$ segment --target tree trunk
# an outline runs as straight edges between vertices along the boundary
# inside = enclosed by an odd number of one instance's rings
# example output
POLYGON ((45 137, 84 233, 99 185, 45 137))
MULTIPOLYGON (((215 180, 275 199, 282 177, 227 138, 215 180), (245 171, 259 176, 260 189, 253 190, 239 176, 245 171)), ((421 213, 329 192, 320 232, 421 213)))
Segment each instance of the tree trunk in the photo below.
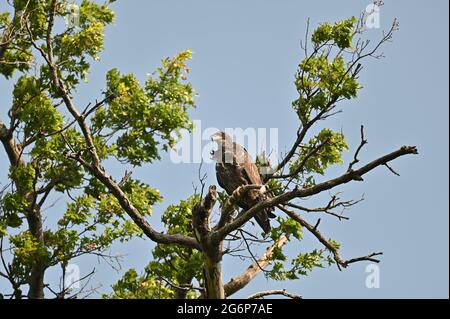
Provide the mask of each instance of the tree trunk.
MULTIPOLYGON (((26 199, 28 203, 27 217, 28 227, 30 232, 33 236, 42 246, 44 245, 43 224, 40 208, 35 205, 36 194, 31 192, 31 193, 21 188, 20 183, 21 181, 14 180, 18 194, 26 199)), ((46 267, 40 259, 36 257, 32 265, 30 274, 28 298, 33 299, 40 299, 44 298, 44 278, 46 267)), ((4 124, 0 122, 0 139, 7 153, 11 166, 17 166, 15 167, 25 166, 25 162, 20 148, 16 143, 13 137, 4 124)))
POLYGON ((45 270, 46 268, 41 264, 43 263, 35 262, 32 267, 29 283, 29 288, 28 297, 31 299, 44 299, 44 280, 45 270))
MULTIPOLYGON (((44 278, 46 267, 41 260, 36 257, 32 265, 29 283, 29 288, 28 297, 31 299, 44 299, 44 278)), ((41 213, 39 209, 34 209, 28 213, 30 215, 27 217, 29 228, 31 233, 35 238, 42 246, 45 245, 43 233, 43 226, 42 217, 41 213)))
POLYGON ((222 280, 221 267, 221 261, 214 257, 210 256, 205 253, 205 262, 204 269, 205 269, 204 273, 206 286, 206 299, 225 299, 225 294, 224 285, 222 280))
POLYGON ((175 289, 175 299, 179 299, 182 300, 186 299, 188 291, 184 289, 175 289))

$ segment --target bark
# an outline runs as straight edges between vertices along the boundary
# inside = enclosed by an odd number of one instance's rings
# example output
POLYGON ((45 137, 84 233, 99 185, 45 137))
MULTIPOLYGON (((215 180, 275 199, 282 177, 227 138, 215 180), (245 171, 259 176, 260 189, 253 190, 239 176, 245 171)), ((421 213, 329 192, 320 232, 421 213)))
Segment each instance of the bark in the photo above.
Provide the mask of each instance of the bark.
POLYGON ((209 254, 207 249, 205 252, 205 263, 204 270, 207 295, 207 299, 225 299, 225 292, 223 283, 222 279, 221 266, 221 259, 212 258, 209 254))
POLYGON ((6 45, 0 45, 0 62, 3 58, 4 54, 6 51, 6 45))

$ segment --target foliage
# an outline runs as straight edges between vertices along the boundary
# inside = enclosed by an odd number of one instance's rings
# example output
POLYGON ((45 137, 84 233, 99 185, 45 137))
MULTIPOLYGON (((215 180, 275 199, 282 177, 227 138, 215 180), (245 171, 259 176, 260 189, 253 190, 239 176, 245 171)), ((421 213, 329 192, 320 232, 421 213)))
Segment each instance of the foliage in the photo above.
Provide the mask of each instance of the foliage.
POLYGON ((293 102, 293 106, 303 124, 311 120, 311 117, 314 112, 321 112, 325 113, 340 99, 351 99, 357 97, 358 92, 361 87, 357 79, 348 67, 347 61, 345 60, 344 53, 346 49, 351 49, 357 21, 354 17, 334 24, 322 24, 312 35, 312 41, 314 45, 314 51, 300 62, 298 71, 296 76, 295 83, 299 94, 299 98, 293 102), (337 52, 333 58, 332 51, 337 48, 337 52))
POLYGON ((174 146, 179 136, 172 133, 183 128, 192 130, 193 126, 188 117, 186 111, 194 105, 194 92, 191 85, 179 82, 186 77, 183 72, 189 70, 185 63, 193 54, 188 50, 170 59, 166 59, 162 61, 163 66, 158 69, 156 78, 150 77, 142 87, 133 74, 121 75, 118 70, 111 70, 107 76, 107 89, 106 96, 110 107, 98 109, 93 120, 95 130, 108 129, 113 132, 120 132, 116 142, 117 156, 124 162, 128 162, 136 166, 159 159, 158 144, 162 144, 164 151, 174 146))
MULTIPOLYGON (((23 163, 10 163, 9 178, 13 185, 2 194, 0 221, 0 234, 11 246, 11 265, 20 276, 16 279, 19 286, 26 284, 33 264, 39 263, 45 268, 59 266, 64 269, 71 260, 85 254, 103 255, 115 241, 126 241, 143 234, 141 229, 126 215, 116 197, 94 176, 81 165, 74 162, 67 154, 83 154, 90 161, 87 143, 82 132, 63 109, 65 101, 55 83, 53 71, 48 63, 50 58, 57 67, 56 74, 72 98, 80 83, 86 82, 92 63, 98 62, 104 47, 104 28, 113 23, 115 14, 107 4, 99 4, 95 1, 83 0, 79 2, 79 25, 63 25, 70 13, 68 1, 53 0, 35 1, 15 0, 10 12, 0 13, 0 75, 15 82, 9 114, 17 143, 22 147, 23 163), (35 210, 42 215, 42 209, 53 204, 48 202, 52 192, 58 192, 65 197, 66 209, 60 208, 56 226, 45 227, 42 241, 29 231, 29 219, 35 210), (46 38, 54 11, 54 33, 51 39, 46 38), (48 40, 52 44, 52 56, 49 57, 48 40)), ((90 111, 92 115, 89 124, 100 161, 116 158, 122 162, 138 165, 158 160, 161 152, 173 146, 180 137, 175 133, 181 129, 193 129, 187 111, 194 106, 195 93, 187 80, 189 69, 186 64, 193 54, 187 50, 171 58, 163 59, 162 65, 141 85, 133 74, 123 75, 116 69, 109 71, 106 77, 105 101, 90 111)), ((151 216, 154 205, 163 199, 158 190, 136 179, 128 178, 120 187, 142 216, 151 216)), ((170 247, 159 247, 155 254, 161 256, 171 254, 170 247)), ((172 222, 174 232, 179 230, 178 219, 172 222)), ((198 264, 199 256, 192 253, 192 257, 198 264)), ((0 130, 7 129, 0 120, 0 130)))
MULTIPOLYGON (((64 19, 70 18, 69 0, 13 0, 10 12, 0 13, 0 75, 14 84, 9 110, 9 123, 0 122, 0 138, 9 156, 9 186, 0 193, 0 245, 8 244, 11 249, 1 250, 10 252, 4 268, 14 291, 12 295, 22 297, 21 288, 31 285, 31 276, 40 270, 43 282, 45 270, 59 266, 64 277, 68 263, 83 255, 93 255, 112 259, 106 253, 115 241, 124 242, 144 235, 146 217, 153 215, 153 207, 164 199, 158 190, 128 174, 119 181, 108 175, 104 166, 120 163, 129 166, 151 165, 179 141, 182 129, 193 130, 189 112, 195 105, 195 91, 187 80, 192 52, 188 50, 162 60, 161 65, 141 84, 136 74, 122 74, 118 68, 107 72, 103 96, 84 109, 77 109, 74 100, 80 83, 87 83, 92 63, 100 62, 105 43, 105 28, 113 23, 115 15, 110 6, 112 0, 102 4, 88 0, 79 1, 79 25, 64 24, 64 19), (54 205, 52 196, 56 193, 64 198, 65 204, 52 209, 53 224, 47 220, 46 209, 54 205)), ((294 81, 298 96, 292 104, 299 121, 299 138, 318 121, 333 115, 338 102, 356 98, 361 87, 358 78, 359 70, 358 47, 354 47, 358 21, 352 18, 334 23, 322 23, 311 35, 312 52, 305 49, 305 58, 300 61, 294 81)), ((203 277, 204 253, 185 245, 160 243, 153 247, 151 260, 142 273, 130 268, 103 298, 198 298, 205 281, 203 277)), ((301 138, 285 165, 289 170, 287 177, 277 179, 267 173, 267 186, 273 197, 282 194, 293 184, 297 187, 309 188, 316 185, 315 179, 325 174, 327 168, 342 163, 342 153, 349 149, 344 134, 325 128, 308 140, 301 138)), ((329 239, 327 249, 317 249, 289 257, 281 246, 273 249, 272 266, 266 273, 267 278, 279 281, 292 280, 338 261, 331 252, 341 249, 338 242, 329 239)), ((168 235, 177 235, 194 240, 196 236, 191 225, 193 207, 202 200, 198 194, 169 207, 162 214, 161 220, 168 235)), ((283 236, 296 243, 303 239, 304 227, 294 219, 278 216, 267 239, 277 243, 283 236)), ((258 167, 270 172, 271 163, 258 157, 258 167)), ((46 286, 57 298, 69 296, 70 288, 57 293, 46 286)), ((221 191, 218 200, 222 207, 229 195, 221 191)))
POLYGON ((336 133, 329 129, 323 129, 318 135, 310 140, 305 146, 297 159, 290 164, 290 171, 293 172, 297 171, 300 165, 303 165, 302 170, 302 174, 308 174, 315 173, 324 175, 326 168, 335 164, 342 164, 342 153, 344 150, 348 150, 348 146, 342 133, 336 133), (309 156, 312 151, 318 148, 320 148, 314 155, 309 156))

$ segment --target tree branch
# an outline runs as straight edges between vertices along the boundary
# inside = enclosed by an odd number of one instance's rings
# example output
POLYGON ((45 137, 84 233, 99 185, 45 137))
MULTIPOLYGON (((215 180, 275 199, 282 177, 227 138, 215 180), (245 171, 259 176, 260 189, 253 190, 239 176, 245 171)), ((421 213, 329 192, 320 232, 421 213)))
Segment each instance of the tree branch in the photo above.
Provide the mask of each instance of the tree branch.
POLYGON ((284 289, 282 290, 270 290, 257 293, 249 296, 247 299, 257 299, 262 298, 266 296, 275 295, 282 295, 287 297, 291 299, 302 299, 302 296, 290 293, 289 293, 284 289))
POLYGON ((349 164, 348 171, 350 171, 354 168, 352 167, 359 162, 358 156, 361 150, 368 142, 365 138, 364 133, 364 127, 362 124, 360 132, 361 136, 361 140, 360 144, 355 153, 353 161, 349 164))
POLYGON ((345 220, 349 220, 349 217, 343 216, 341 212, 341 215, 332 211, 332 210, 342 206, 343 210, 344 210, 359 203, 364 200, 364 197, 356 201, 351 200, 347 201, 339 201, 338 195, 334 195, 329 202, 325 207, 313 208, 309 208, 292 203, 288 203, 285 205, 299 210, 301 210, 310 213, 318 213, 322 212, 329 215, 336 217, 340 220, 344 219, 345 220))
POLYGON ((339 269, 341 267, 345 268, 351 263, 362 261, 367 261, 378 262, 380 261, 372 257, 382 255, 382 253, 372 253, 370 256, 360 257, 348 260, 344 260, 340 255, 339 248, 334 245, 327 239, 322 235, 318 229, 318 225, 313 226, 307 222, 299 215, 292 211, 291 211, 280 205, 277 207, 287 214, 291 218, 296 221, 304 227, 318 239, 333 255, 335 261, 339 269))

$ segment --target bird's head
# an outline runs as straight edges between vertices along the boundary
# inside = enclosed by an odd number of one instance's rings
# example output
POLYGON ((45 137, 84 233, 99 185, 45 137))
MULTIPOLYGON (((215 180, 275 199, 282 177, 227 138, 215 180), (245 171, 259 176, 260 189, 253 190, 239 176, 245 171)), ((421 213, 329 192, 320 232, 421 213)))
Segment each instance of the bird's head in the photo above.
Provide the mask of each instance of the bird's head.
POLYGON ((215 133, 211 136, 211 140, 216 143, 217 143, 217 147, 216 149, 211 151, 211 159, 217 162, 222 162, 224 153, 228 147, 232 142, 232 138, 227 134, 224 132, 220 131, 215 133))
POLYGON ((229 135, 222 131, 220 131, 215 133, 211 136, 211 140, 218 143, 218 144, 221 143, 228 142, 232 142, 232 138, 229 135))

